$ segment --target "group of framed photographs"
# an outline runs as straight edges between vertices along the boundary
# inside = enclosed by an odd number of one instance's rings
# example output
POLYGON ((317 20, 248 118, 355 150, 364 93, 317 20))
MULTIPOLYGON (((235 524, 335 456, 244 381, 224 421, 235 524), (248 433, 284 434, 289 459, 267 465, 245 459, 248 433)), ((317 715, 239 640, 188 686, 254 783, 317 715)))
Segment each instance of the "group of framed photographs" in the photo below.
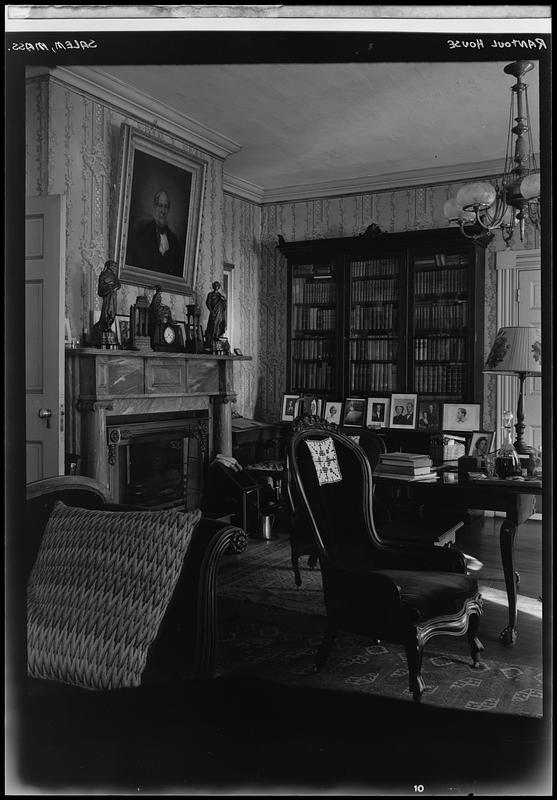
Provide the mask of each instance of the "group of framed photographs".
POLYGON ((283 398, 282 421, 292 421, 298 416, 308 414, 320 416, 328 422, 344 427, 388 428, 402 430, 418 430, 434 433, 442 431, 461 432, 472 432, 468 448, 468 455, 481 455, 491 450, 494 433, 480 431, 480 404, 458 403, 445 403, 438 400, 423 399, 412 393, 394 393, 389 397, 349 397, 342 401, 325 401, 312 395, 301 395, 285 394, 283 398))

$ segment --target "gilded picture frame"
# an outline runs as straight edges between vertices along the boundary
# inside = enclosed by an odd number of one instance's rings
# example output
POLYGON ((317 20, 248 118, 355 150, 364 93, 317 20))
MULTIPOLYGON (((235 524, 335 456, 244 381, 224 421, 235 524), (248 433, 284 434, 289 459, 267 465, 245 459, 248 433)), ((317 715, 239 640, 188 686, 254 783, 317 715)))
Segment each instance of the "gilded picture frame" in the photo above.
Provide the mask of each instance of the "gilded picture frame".
POLYGON ((115 259, 119 267, 120 282, 149 287, 160 285, 163 291, 180 294, 192 294, 195 288, 202 207, 207 164, 204 160, 145 134, 123 122, 121 129, 119 196, 115 259))

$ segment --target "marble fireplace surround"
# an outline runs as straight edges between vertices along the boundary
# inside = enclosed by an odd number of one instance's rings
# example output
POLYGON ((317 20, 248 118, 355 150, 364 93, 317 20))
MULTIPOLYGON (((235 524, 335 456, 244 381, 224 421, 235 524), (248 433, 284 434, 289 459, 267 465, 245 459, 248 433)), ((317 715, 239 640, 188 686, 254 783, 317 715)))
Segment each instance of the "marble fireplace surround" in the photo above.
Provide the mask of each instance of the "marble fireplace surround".
POLYGON ((117 493, 113 472, 114 447, 118 442, 114 431, 125 425, 127 417, 136 430, 143 423, 147 433, 159 424, 162 430, 174 416, 177 428, 196 412, 207 421, 207 453, 209 460, 217 453, 232 455, 232 430, 231 401, 236 399, 233 383, 233 362, 247 357, 239 357, 135 351, 84 349, 66 351, 66 383, 65 390, 66 424, 65 440, 66 452, 79 456, 79 471, 108 487, 114 501, 117 493))

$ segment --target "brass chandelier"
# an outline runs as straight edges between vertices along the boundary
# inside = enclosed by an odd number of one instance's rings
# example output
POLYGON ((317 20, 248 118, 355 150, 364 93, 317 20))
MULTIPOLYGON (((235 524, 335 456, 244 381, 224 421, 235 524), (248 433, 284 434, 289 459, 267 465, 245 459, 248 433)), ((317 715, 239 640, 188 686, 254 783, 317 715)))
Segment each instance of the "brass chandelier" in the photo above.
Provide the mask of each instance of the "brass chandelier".
POLYGON ((443 213, 450 223, 458 224, 463 235, 468 238, 477 239, 500 228, 506 246, 510 248, 515 230, 518 226, 521 243, 524 239, 525 223, 527 218, 536 228, 540 229, 540 172, 536 162, 532 139, 527 92, 527 86, 522 77, 535 67, 530 61, 518 61, 505 66, 504 72, 516 78, 516 82, 511 88, 511 98, 504 172, 494 185, 487 181, 478 181, 462 185, 455 197, 446 201, 443 213), (512 152, 512 133, 516 136, 513 157, 512 152), (513 127, 513 118, 516 123, 513 127))

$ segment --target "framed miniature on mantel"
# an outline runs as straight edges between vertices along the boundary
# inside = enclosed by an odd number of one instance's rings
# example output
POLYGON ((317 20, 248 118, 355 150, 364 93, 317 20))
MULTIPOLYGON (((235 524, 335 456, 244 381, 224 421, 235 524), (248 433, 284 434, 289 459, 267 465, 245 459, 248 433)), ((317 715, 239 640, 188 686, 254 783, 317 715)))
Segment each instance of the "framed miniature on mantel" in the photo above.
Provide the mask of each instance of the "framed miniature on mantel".
POLYGON ((124 123, 121 128, 119 205, 116 241, 120 281, 141 286, 160 285, 163 291, 181 294, 190 294, 194 292, 206 162, 187 152, 146 135, 124 123))
POLYGON ((371 428, 383 428, 388 426, 390 403, 390 398, 381 398, 371 397, 367 401, 366 427, 371 428))
POLYGON ((283 403, 281 421, 288 421, 292 422, 296 416, 298 412, 299 401, 300 399, 299 395, 291 395, 285 394, 283 397, 283 403))

